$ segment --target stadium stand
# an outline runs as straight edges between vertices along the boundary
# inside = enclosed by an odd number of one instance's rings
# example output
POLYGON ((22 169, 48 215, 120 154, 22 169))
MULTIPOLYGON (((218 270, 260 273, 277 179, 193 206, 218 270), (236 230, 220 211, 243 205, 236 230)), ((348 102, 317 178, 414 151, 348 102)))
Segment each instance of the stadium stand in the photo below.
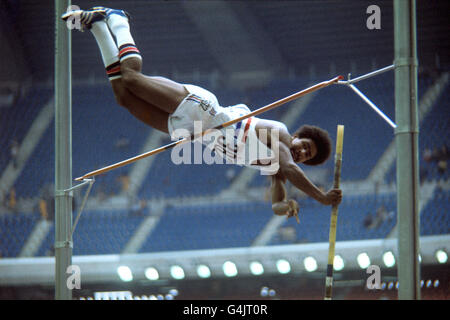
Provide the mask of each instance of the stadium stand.
MULTIPOLYGON (((142 248, 142 252, 223 247, 249 246, 271 216, 270 203, 225 206, 212 204, 203 206, 167 208, 155 231, 151 233, 142 248), (169 232, 174 235, 174 239, 164 239, 169 232), (253 226, 250 233, 247 226, 253 226)), ((82 174, 87 167, 94 169, 123 159, 124 155, 136 155, 151 129, 126 114, 126 110, 117 106, 108 86, 75 86, 73 118, 77 125, 74 129, 73 148, 73 175, 82 174), (118 147, 115 142, 124 137, 128 142, 125 146, 118 147)), ((329 129, 332 140, 335 134, 333 129, 338 121, 346 125, 345 161, 342 175, 347 181, 364 179, 392 138, 391 129, 372 113, 360 109, 366 108, 351 92, 338 86, 327 89, 327 93, 316 97, 296 123, 314 123, 329 129), (341 101, 345 102, 345 106, 333 107, 341 101), (351 112, 341 113, 341 108, 351 109, 351 112), (369 129, 358 130, 359 126, 369 129), (321 115, 327 112, 325 120, 321 115)), ((173 165, 168 152, 159 154, 138 194, 141 199, 185 197, 217 195, 229 186, 230 180, 227 176, 227 169, 216 165, 173 165)), ((129 219, 126 213, 114 210, 109 212, 86 212, 81 220, 76 235, 79 246, 74 252, 78 254, 103 254, 120 252, 141 220, 129 219), (110 226, 101 233, 94 226, 106 225, 110 226), (116 235, 117 243, 108 240, 108 233, 116 235), (99 247, 89 247, 86 243, 104 243, 99 247)), ((396 223, 396 216, 372 229, 364 227, 364 218, 369 214, 375 215, 380 206, 384 205, 389 212, 395 211, 395 195, 390 195, 380 200, 374 194, 346 197, 341 207, 342 214, 339 221, 338 240, 372 239, 386 237, 396 223)), ((298 226, 292 219, 283 224, 269 244, 327 241, 328 219, 328 209, 309 199, 300 201, 302 223, 298 226), (290 226, 294 228, 298 238, 284 241, 279 231, 290 226)), ((15 185, 18 198, 42 197, 42 188, 53 181, 53 131, 50 126, 15 185)), ((425 121, 422 137, 422 145, 445 144, 446 121, 441 116, 448 97, 448 92, 438 101, 425 121)), ((422 234, 444 234, 449 231, 439 221, 444 220, 443 198, 447 199, 440 193, 436 193, 433 200, 424 211, 424 217, 433 217, 430 221, 423 219, 422 234), (441 202, 439 210, 434 209, 441 202)), ((103 193, 108 197, 120 193, 120 176, 128 173, 127 167, 98 178, 94 188, 93 197, 103 193)), ((301 80, 288 81, 284 80, 272 91, 253 91, 247 98, 257 97, 256 103, 264 104, 272 99, 275 92, 288 93, 295 89, 301 80)), ((50 252, 54 229, 53 228, 37 254, 42 256, 50 252)), ((267 187, 269 183, 266 176, 256 175, 249 187, 267 187)), ((245 98, 244 94, 230 92, 220 93, 223 100, 234 104, 233 98, 245 98)), ((13 222, 20 228, 20 223, 27 220, 20 216, 12 216, 4 224, 5 228, 13 222)), ((391 82, 385 81, 375 92, 383 93, 393 86, 391 74, 391 82)), ((393 98, 381 94, 372 96, 375 101, 386 101, 393 98)), ((22 239, 14 249, 8 250, 8 255, 16 254, 26 239, 22 239)), ((27 234, 30 223, 26 222, 22 234, 27 234)), ((329 161, 325 168, 332 170, 334 161, 329 161)), ((275 119, 283 116, 280 112, 272 115, 275 119)), ((43 94, 33 93, 44 98, 47 91, 42 90, 43 94)), ((11 242, 2 242, 5 250, 11 242)), ((240 173, 241 168, 235 168, 235 175, 240 173)), ((20 103, 25 108, 27 99, 20 103)), ((40 99, 41 106, 46 99, 40 99)), ((439 177, 431 174, 431 179, 439 177)))
POLYGON ((38 219, 37 215, 30 213, 17 212, 17 213, 0 214, 0 253, 1 257, 17 257, 27 238, 31 232, 38 219))
MULTIPOLYGON (((350 4, 343 3, 338 11, 324 11, 321 20, 313 18, 317 13, 310 3, 252 1, 244 3, 260 23, 267 36, 267 42, 276 47, 290 69, 281 75, 276 75, 267 86, 238 88, 225 84, 223 79, 207 81, 198 75, 222 71, 207 41, 198 35, 197 25, 185 14, 181 2, 164 2, 164 6, 152 6, 151 18, 142 10, 149 5, 145 1, 114 1, 117 7, 130 7, 136 42, 144 56, 144 72, 176 78, 181 81, 202 85, 215 93, 223 106, 245 103, 253 110, 332 76, 351 72, 353 77, 393 63, 392 19, 386 18, 382 29, 369 40, 365 29, 347 22, 350 4), (370 41, 377 42, 377 52, 373 51, 370 41), (325 51, 324 43, 330 44, 325 51), (324 28, 323 21, 329 22, 324 28)), ((273 216, 269 202, 238 198, 234 203, 211 203, 208 197, 220 195, 244 169, 235 166, 175 165, 170 159, 170 152, 158 154, 135 199, 171 201, 174 197, 181 201, 175 206, 166 206, 155 229, 147 237, 138 252, 153 252, 250 246, 273 216), (183 204, 183 198, 205 197, 203 204, 183 204), (228 168, 233 168, 231 177, 228 168)), ((73 32, 73 43, 73 174, 74 178, 84 173, 138 154, 148 136, 154 131, 129 115, 125 109, 118 106, 107 82, 95 42, 89 34, 73 32)), ((12 139, 22 141, 36 116, 53 95, 52 80, 54 68, 53 13, 34 1, 9 2, 17 19, 16 28, 23 46, 34 85, 9 108, 0 108, 0 177, 11 160, 10 148, 12 139), (35 15, 50 23, 35 23, 35 15)), ((384 122, 348 88, 333 85, 316 95, 290 131, 305 123, 315 124, 328 130, 334 141, 337 123, 346 125, 342 174, 343 182, 364 181, 394 138, 393 130, 384 122)), ((130 166, 97 177, 91 196, 95 200, 82 216, 74 236, 74 255, 87 255, 121 253, 146 217, 129 211, 126 198, 115 210, 102 205, 122 193, 121 177, 129 175, 130 166)), ((36 202, 44 196, 54 181, 54 123, 51 123, 14 184, 17 200, 26 202, 28 210, 13 212, 4 202, 0 208, 0 252, 2 257, 17 257, 41 215, 35 211, 36 202)), ((371 193, 346 195, 341 205, 337 241, 385 238, 396 225, 396 195, 371 193), (377 213, 385 218, 377 221, 377 213)), ((448 185, 449 171, 441 169, 435 161, 427 162, 425 150, 449 146, 448 125, 449 85, 422 122, 420 136, 421 180, 448 185)), ((267 245, 324 242, 328 240, 329 209, 309 199, 299 198, 301 223, 297 225, 294 219, 284 221, 267 245)), ((449 188, 438 188, 421 213, 421 235, 449 234, 448 210, 449 188)), ((390 118, 394 119, 394 73, 390 72, 357 84, 390 118)), ((428 27, 418 29, 418 38, 429 44, 439 42, 438 22, 431 8, 424 10, 425 2, 419 2, 418 21, 428 27)), ((53 255, 54 227, 51 227, 36 253, 36 257, 53 255)), ((436 78, 425 73, 419 73, 419 100, 436 78)), ((257 174, 246 188, 255 189, 269 186, 268 178, 257 174)), ((333 158, 321 167, 329 173, 323 187, 329 187, 332 179, 333 158)), ((278 120, 286 113, 283 107, 266 113, 263 117, 278 120)), ((419 52, 426 62, 437 59, 428 49, 419 48, 419 52)), ((384 178, 386 184, 395 183, 395 163, 384 178)), ((448 67, 448 56, 442 56, 436 72, 440 74, 448 67)), ((353 10, 365 11, 364 4, 352 4, 353 10)), ((383 17, 392 17, 392 8, 387 7, 383 17)), ((77 3, 82 7, 89 7, 89 0, 77 3)), ((170 143, 167 137, 162 143, 170 143)))

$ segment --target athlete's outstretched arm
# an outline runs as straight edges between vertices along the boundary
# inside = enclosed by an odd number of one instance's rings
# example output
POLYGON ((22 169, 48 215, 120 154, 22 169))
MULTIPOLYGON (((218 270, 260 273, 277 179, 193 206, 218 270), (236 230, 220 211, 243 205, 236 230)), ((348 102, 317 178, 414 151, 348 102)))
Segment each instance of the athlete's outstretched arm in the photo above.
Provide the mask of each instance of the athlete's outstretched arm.
POLYGON ((311 182, 304 172, 294 161, 289 149, 285 144, 281 143, 279 145, 279 156, 280 168, 281 174, 287 178, 293 185, 305 193, 319 202, 325 205, 331 205, 340 203, 342 199, 342 193, 340 189, 333 189, 326 193, 322 192, 313 182, 311 182))

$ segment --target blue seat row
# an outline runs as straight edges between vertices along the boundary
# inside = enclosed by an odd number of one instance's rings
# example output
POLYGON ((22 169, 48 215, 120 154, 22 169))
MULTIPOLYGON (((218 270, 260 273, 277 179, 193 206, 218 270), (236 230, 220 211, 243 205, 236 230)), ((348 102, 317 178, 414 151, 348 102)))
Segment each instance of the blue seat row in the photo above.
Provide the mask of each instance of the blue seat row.
MULTIPOLYGON (((140 249, 140 253, 153 252, 241 247, 251 246, 273 215, 270 202, 251 202, 247 203, 209 204, 186 206, 167 206, 154 230, 150 233, 140 249)), ((74 234, 74 255, 112 254, 121 253, 147 215, 127 210, 90 210, 83 213, 74 234)), ((351 241, 384 238, 390 234, 397 222, 395 193, 383 195, 346 196, 339 207, 337 231, 337 241, 351 241)), ((331 207, 320 205, 312 199, 299 200, 300 208, 300 225, 293 219, 287 219, 280 227, 267 245, 324 242, 328 242, 331 207)), ((14 257, 18 255, 39 219, 38 215, 34 214, 17 213, 0 215, 0 252, 3 257, 14 257)), ((450 233, 450 224, 448 219, 450 191, 437 188, 433 197, 421 213, 421 236, 445 234, 450 233)), ((53 246, 55 230, 53 226, 37 252, 36 256, 50 256, 54 254, 53 246)))
POLYGON ((17 212, 19 213, 1 214, 0 217, 0 257, 14 257, 18 256, 28 237, 31 233, 38 220, 38 215, 31 213, 27 213, 17 212))
POLYGON ((267 203, 259 203, 217 205, 217 204, 200 205, 185 207, 171 207, 167 208, 157 226, 149 236, 139 252, 149 252, 183 250, 211 249, 216 248, 245 247, 250 246, 262 229, 272 216, 271 206, 267 203))
MULTIPOLYGON (((74 231, 73 240, 74 244, 73 255, 80 255, 116 254, 121 252, 144 219, 143 216, 133 214, 127 210, 101 211, 84 211, 74 231)), ((49 256, 54 255, 54 250, 53 246, 55 237, 55 230, 53 226, 41 245, 36 256, 49 256)))

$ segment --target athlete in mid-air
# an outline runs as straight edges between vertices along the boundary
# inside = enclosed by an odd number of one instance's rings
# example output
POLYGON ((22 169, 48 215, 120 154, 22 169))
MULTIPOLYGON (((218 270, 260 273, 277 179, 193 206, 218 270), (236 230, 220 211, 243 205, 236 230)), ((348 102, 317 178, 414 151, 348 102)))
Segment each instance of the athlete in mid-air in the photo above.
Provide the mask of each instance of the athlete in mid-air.
MULTIPOLYGON (((151 127, 169 134, 173 140, 181 138, 176 134, 182 129, 190 135, 194 131, 194 121, 201 121, 203 129, 212 128, 250 112, 249 108, 243 104, 227 107, 221 107, 215 95, 207 90, 197 86, 178 83, 166 78, 157 76, 147 76, 141 73, 142 67, 142 57, 130 32, 130 16, 126 11, 100 7, 95 7, 88 10, 76 10, 67 12, 61 17, 72 22, 79 22, 82 30, 90 30, 94 36, 100 49, 105 68, 118 104, 128 109, 131 114, 151 127)), ((306 125, 300 127, 292 136, 288 131, 286 125, 278 121, 251 117, 230 126, 234 133, 233 141, 226 141, 222 135, 213 148, 225 156, 238 150, 248 148, 252 143, 258 146, 259 150, 265 149, 268 158, 255 157, 246 159, 244 165, 258 169, 271 176, 272 208, 275 214, 298 218, 299 205, 294 199, 288 200, 284 185, 287 180, 310 197, 325 205, 339 204, 342 199, 341 189, 332 189, 326 193, 322 191, 310 181, 298 164, 317 165, 324 163, 331 155, 331 141, 327 132, 318 127, 306 125), (270 137, 277 137, 277 141, 272 141, 270 137), (271 135, 275 130, 277 135, 271 135), (273 170, 275 164, 277 170, 273 170)))

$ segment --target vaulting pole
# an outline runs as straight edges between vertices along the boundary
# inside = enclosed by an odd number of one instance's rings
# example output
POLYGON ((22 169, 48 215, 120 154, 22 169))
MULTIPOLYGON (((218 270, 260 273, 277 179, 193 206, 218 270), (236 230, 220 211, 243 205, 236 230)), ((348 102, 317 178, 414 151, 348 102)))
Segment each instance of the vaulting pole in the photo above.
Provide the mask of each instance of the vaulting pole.
POLYGON ((72 103, 71 80, 71 34, 66 24, 60 17, 66 10, 71 3, 71 0, 55 0, 55 84, 55 241, 54 245, 55 249, 55 299, 60 300, 72 300, 72 292, 67 285, 67 269, 72 263, 72 243, 70 237, 72 226, 72 194, 62 191, 70 188, 72 183, 72 138, 71 117, 72 103))
MULTIPOLYGON (((330 219, 329 242, 328 260, 327 267, 326 279, 325 288, 325 293, 324 300, 331 300, 332 298, 333 275, 333 271, 335 252, 335 248, 337 225, 338 209, 338 205, 333 205, 330 219)), ((344 130, 344 126, 339 124, 337 129, 336 150, 335 158, 334 179, 334 184, 333 188, 338 189, 340 188, 340 180, 342 161, 343 142, 344 130)))

